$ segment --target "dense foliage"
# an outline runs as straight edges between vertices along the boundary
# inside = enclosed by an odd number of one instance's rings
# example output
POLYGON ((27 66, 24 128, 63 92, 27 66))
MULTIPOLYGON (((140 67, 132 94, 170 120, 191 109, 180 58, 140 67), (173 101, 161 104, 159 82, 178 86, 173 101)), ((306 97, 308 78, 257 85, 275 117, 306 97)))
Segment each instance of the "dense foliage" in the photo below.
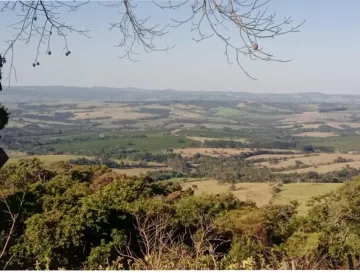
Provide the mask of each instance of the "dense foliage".
MULTIPOLYGON (((320 173, 312 171, 304 172, 281 173, 276 171, 280 171, 304 168, 308 166, 299 161, 298 161, 296 166, 291 166, 287 168, 265 167, 258 167, 253 163, 265 161, 264 159, 258 160, 245 160, 250 153, 243 153, 238 156, 229 157, 225 158, 196 155, 190 160, 189 167, 186 169, 176 170, 186 177, 195 178, 213 178, 224 183, 251 182, 273 182, 294 183, 299 182, 334 183, 342 182, 350 179, 356 176, 360 175, 360 169, 355 168, 347 165, 341 170, 324 173, 320 173)), ((171 160, 174 161, 179 161, 178 165, 182 166, 186 161, 182 158, 176 157, 171 160)), ((351 162, 340 157, 334 160, 334 162, 351 162)), ((276 163, 278 159, 269 158, 265 160, 276 163)))
POLYGON ((296 215, 297 202, 286 205, 269 205, 260 209, 252 203, 239 201, 231 193, 219 195, 194 195, 194 189, 183 190, 176 184, 155 183, 149 176, 129 177, 114 173, 105 166, 74 166, 64 163, 57 163, 45 168, 39 160, 31 159, 8 165, 0 170, 1 192, 0 225, 0 268, 13 269, 236 269, 332 269, 347 268, 347 254, 356 255, 360 253, 360 221, 359 217, 360 181, 355 180, 347 183, 336 192, 315 198, 311 202, 308 216, 300 217, 296 215))
POLYGON ((72 164, 78 165, 97 166, 105 166, 111 168, 125 169, 130 168, 142 167, 146 167, 148 166, 147 162, 141 162, 132 163, 120 161, 119 163, 109 158, 97 157, 99 158, 91 159, 83 157, 75 159, 68 161, 72 164))

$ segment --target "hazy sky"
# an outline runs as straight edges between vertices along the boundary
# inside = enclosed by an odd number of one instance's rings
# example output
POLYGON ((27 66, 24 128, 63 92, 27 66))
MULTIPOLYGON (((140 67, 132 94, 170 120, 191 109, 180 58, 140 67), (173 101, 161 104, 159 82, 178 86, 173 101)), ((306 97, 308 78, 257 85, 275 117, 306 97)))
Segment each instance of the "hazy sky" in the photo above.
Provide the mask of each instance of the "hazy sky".
MULTIPOLYGON (((90 29, 91 39, 74 35, 68 37, 69 45, 72 53, 69 57, 65 57, 60 39, 53 43, 51 56, 44 55, 46 48, 41 49, 40 64, 36 69, 32 67, 37 45, 31 44, 27 46, 22 43, 16 46, 14 60, 17 70, 18 82, 13 81, 12 85, 53 85, 86 86, 132 87, 155 89, 246 91, 262 93, 271 92, 287 93, 298 92, 360 93, 360 0, 271 0, 270 10, 277 11, 279 21, 286 15, 291 15, 296 23, 307 20, 300 33, 291 34, 266 42, 266 50, 283 59, 292 59, 291 63, 267 63, 260 61, 253 62, 243 59, 243 63, 247 70, 259 80, 255 81, 248 78, 237 65, 228 65, 225 57, 223 43, 214 38, 206 40, 198 44, 191 39, 197 36, 190 31, 191 25, 185 25, 178 29, 173 29, 159 44, 177 45, 169 53, 159 52, 149 54, 143 53, 137 57, 140 61, 136 62, 118 58, 123 52, 114 46, 119 40, 118 32, 109 32, 109 22, 115 22, 119 17, 114 9, 104 8, 93 2, 79 12, 65 15, 72 25, 80 28, 84 27, 90 29)), ((16 20, 13 15, 1 13, 0 18, 0 52, 5 47, 4 40, 8 40, 15 31, 5 27, 16 20)), ((156 21, 165 22, 169 15, 150 3, 139 1, 137 9, 141 15, 152 14, 156 21)), ((187 10, 180 10, 172 13, 177 19, 185 18, 187 10)))

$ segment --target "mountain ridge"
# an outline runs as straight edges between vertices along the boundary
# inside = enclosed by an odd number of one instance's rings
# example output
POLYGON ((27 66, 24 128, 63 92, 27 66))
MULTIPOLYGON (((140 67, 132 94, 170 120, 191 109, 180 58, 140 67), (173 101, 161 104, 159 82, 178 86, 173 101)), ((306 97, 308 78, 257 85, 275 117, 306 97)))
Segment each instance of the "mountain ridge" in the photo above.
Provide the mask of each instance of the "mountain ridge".
POLYGON ((260 102, 272 102, 331 103, 360 103, 360 95, 350 94, 329 94, 317 92, 277 93, 255 93, 240 91, 191 91, 167 89, 144 89, 132 87, 117 88, 113 87, 102 87, 98 86, 90 87, 58 86, 13 86, 5 90, 0 95, 1 102, 20 102, 24 100, 28 101, 71 100, 91 100, 114 101, 123 101, 127 102, 134 101, 180 101, 203 100, 218 100, 222 101, 227 100, 249 101, 260 102))

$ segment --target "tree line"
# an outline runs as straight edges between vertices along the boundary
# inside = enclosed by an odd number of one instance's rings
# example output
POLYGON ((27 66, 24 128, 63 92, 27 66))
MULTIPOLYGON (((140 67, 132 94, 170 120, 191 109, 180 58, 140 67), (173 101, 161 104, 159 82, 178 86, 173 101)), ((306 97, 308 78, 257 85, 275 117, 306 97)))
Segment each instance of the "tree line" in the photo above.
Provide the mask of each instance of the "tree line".
MULTIPOLYGON (((100 269, 177 270, 224 269, 229 270, 256 269, 348 269, 348 256, 357 257, 360 252, 360 221, 358 215, 358 204, 360 200, 360 179, 345 183, 338 191, 311 199, 309 209, 307 216, 297 216, 297 202, 291 202, 287 205, 269 205, 259 208, 253 203, 238 200, 230 192, 225 194, 194 194, 196 189, 183 190, 176 183, 156 183, 149 176, 131 177, 117 174, 104 166, 74 166, 61 162, 45 167, 35 158, 8 165, 0 171, 1 191, 0 230, 0 269, 100 269)), ((359 263, 355 259, 353 268, 359 268, 359 263)))

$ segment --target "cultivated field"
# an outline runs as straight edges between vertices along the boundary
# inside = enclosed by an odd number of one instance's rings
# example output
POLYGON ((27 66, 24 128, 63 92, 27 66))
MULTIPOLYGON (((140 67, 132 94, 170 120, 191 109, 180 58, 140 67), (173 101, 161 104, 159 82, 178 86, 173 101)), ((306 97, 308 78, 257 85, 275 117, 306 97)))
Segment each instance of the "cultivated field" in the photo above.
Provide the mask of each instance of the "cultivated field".
POLYGON ((324 124, 302 124, 303 128, 307 129, 311 129, 318 128, 322 125, 324 124))
MULTIPOLYGON (((284 160, 278 160, 280 161, 276 164, 272 164, 269 162, 265 162, 259 163, 260 166, 264 166, 278 168, 285 168, 291 166, 296 166, 296 161, 300 161, 304 164, 311 166, 317 166, 325 164, 331 163, 328 167, 329 169, 333 165, 338 163, 334 163, 334 159, 335 160, 339 157, 341 157, 347 160, 360 161, 360 155, 353 155, 342 153, 340 153, 328 154, 323 153, 321 154, 305 156, 303 155, 298 155, 294 158, 289 158, 292 156, 282 155, 282 157, 288 157, 288 159, 284 160)), ((275 158, 277 157, 272 157, 271 155, 267 155, 268 157, 266 158, 275 158)), ((281 158, 279 154, 277 158, 281 158)), ((252 157, 250 159, 254 158, 256 157, 252 157)), ((351 163, 355 163, 353 162, 348 162, 351 163)), ((266 157, 261 157, 264 158, 266 157)))
POLYGON ((86 156, 72 155, 37 155, 35 156, 28 156, 12 157, 8 160, 6 164, 8 164, 15 163, 21 159, 26 159, 37 158, 41 161, 46 164, 49 164, 62 161, 67 161, 84 157, 88 159, 93 159, 93 157, 86 156))
POLYGON ((102 108, 97 108, 90 110, 87 112, 75 112, 74 115, 75 115, 74 119, 78 120, 79 118, 80 120, 87 119, 98 119, 121 120, 133 120, 152 117, 154 115, 152 115, 148 113, 142 113, 136 112, 134 108, 128 107, 123 107, 116 105, 106 107, 102 108))
POLYGON ((338 134, 331 132, 304 132, 302 133, 293 135, 295 136, 299 136, 304 137, 304 136, 311 137, 328 137, 337 136, 338 134))
POLYGON ((324 174, 325 173, 336 171, 339 171, 348 166, 351 167, 358 169, 360 168, 360 163, 359 161, 357 162, 356 162, 336 163, 314 167, 302 168, 292 170, 284 171, 280 172, 283 173, 296 173, 294 172, 300 173, 315 172, 324 174))

